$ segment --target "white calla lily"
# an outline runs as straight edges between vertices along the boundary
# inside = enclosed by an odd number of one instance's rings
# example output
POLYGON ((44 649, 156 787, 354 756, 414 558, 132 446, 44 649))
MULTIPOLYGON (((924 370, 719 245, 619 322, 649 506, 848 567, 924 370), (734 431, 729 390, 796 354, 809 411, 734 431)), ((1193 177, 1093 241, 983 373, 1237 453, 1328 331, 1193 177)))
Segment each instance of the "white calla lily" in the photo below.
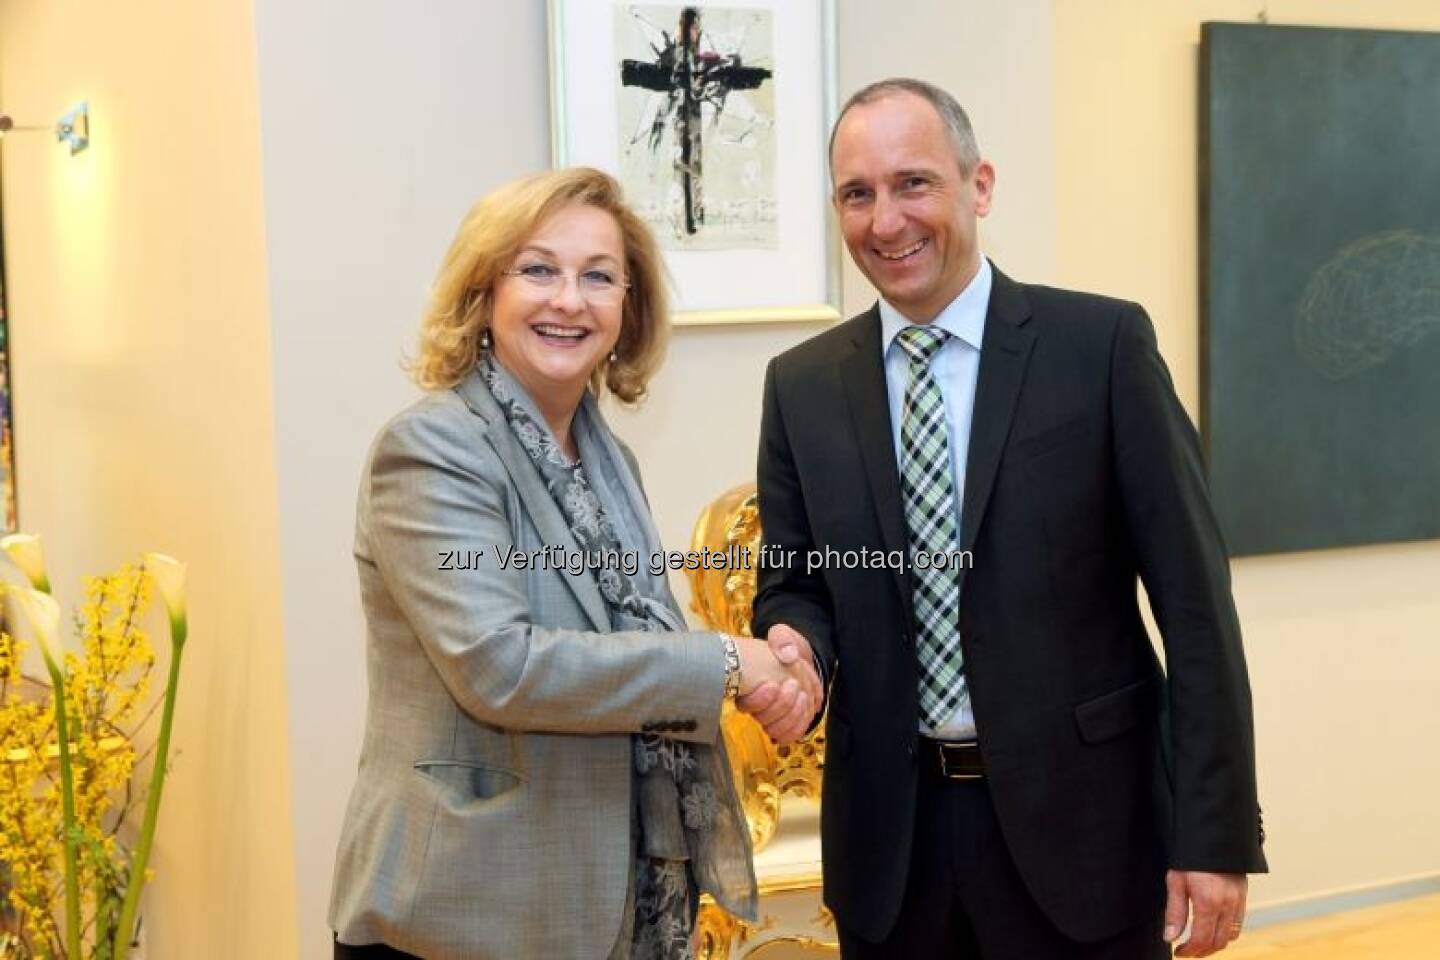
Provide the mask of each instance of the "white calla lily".
POLYGON ((128 960, 130 947, 134 940, 140 896, 146 882, 146 872, 152 848, 167 767, 181 662, 187 630, 185 602, 186 565, 167 555, 151 552, 143 555, 145 567, 165 601, 170 616, 172 647, 168 681, 165 690, 160 726, 141 830, 131 859, 129 879, 117 922, 113 954, 114 960, 128 960))
POLYGON ((47 594, 51 591, 46 573, 43 554, 39 537, 31 534, 16 533, 0 538, 0 550, 4 551, 15 565, 26 577, 33 588, 47 594))
POLYGON ((14 587, 10 591, 24 619, 28 621, 35 635, 48 668, 54 674, 62 669, 64 660, 59 638, 62 613, 58 602, 51 596, 38 590, 14 587))
POLYGON ((144 565, 165 603, 171 623, 173 642, 183 643, 186 632, 186 565, 168 555, 156 552, 148 552, 143 555, 144 565))

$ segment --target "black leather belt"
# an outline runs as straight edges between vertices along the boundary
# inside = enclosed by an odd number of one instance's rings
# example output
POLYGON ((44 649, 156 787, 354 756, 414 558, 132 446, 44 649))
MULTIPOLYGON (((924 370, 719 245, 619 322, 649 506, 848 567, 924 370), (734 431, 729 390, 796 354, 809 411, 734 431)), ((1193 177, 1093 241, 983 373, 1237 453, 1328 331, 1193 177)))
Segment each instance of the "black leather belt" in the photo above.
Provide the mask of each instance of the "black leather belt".
POLYGON ((919 760, 922 768, 943 778, 954 780, 982 780, 985 775, 983 759, 978 742, 974 740, 938 740, 921 735, 919 739, 919 760))

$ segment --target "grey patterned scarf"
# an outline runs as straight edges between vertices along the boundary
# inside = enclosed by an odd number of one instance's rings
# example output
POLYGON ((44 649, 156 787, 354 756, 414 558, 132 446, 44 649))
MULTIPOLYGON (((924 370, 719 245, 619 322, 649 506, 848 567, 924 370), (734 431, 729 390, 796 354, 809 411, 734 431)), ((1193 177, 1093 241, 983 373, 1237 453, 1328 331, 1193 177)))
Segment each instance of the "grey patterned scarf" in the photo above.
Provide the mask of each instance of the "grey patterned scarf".
MULTIPOLYGON (((690 960, 699 891, 708 892, 730 911, 753 917, 755 910, 755 882, 748 849, 748 831, 735 796, 722 741, 714 747, 640 733, 632 735, 633 753, 635 870, 628 896, 630 937, 622 939, 613 956, 638 960, 690 960)), ((488 354, 479 364, 483 378, 569 526, 605 602, 613 631, 683 631, 687 628, 662 576, 646 579, 649 555, 660 547, 643 498, 630 494, 629 469, 587 391, 572 424, 581 461, 568 460, 524 390, 488 354), (639 570, 632 577, 617 560, 626 549, 636 552, 639 570)))

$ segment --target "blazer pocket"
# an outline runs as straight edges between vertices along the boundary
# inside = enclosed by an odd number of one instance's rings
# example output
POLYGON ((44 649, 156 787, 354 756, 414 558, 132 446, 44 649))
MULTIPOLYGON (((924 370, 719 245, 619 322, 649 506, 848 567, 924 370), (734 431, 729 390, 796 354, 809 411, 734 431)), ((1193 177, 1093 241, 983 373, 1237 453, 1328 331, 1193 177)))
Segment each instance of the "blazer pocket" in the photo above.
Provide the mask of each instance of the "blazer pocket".
POLYGON ((1117 737, 1152 717, 1159 711, 1163 686, 1163 677, 1157 674, 1082 703, 1074 709, 1074 714, 1081 738, 1086 743, 1097 744, 1117 737))
POLYGON ((520 786, 523 781, 520 776, 508 770, 467 761, 445 760, 427 760, 415 762, 414 768, 419 774, 439 784, 443 789, 444 795, 458 808, 498 798, 520 786))
POLYGON ((1023 460, 1042 456, 1064 446, 1070 441, 1086 436, 1089 432, 1089 422, 1084 416, 1078 416, 1051 427, 1017 439, 1015 443, 1015 451, 1023 460))

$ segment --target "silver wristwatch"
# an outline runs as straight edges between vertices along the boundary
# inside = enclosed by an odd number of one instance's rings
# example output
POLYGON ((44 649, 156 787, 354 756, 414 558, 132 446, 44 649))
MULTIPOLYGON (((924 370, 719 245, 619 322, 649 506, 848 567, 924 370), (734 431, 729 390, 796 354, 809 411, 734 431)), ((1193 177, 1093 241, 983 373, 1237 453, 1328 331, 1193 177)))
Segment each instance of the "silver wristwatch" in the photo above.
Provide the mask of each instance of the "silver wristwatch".
POLYGON ((721 634, 725 663, 725 679, 724 698, 733 700, 739 695, 741 686, 741 667, 737 641, 733 636, 726 634, 721 634))

